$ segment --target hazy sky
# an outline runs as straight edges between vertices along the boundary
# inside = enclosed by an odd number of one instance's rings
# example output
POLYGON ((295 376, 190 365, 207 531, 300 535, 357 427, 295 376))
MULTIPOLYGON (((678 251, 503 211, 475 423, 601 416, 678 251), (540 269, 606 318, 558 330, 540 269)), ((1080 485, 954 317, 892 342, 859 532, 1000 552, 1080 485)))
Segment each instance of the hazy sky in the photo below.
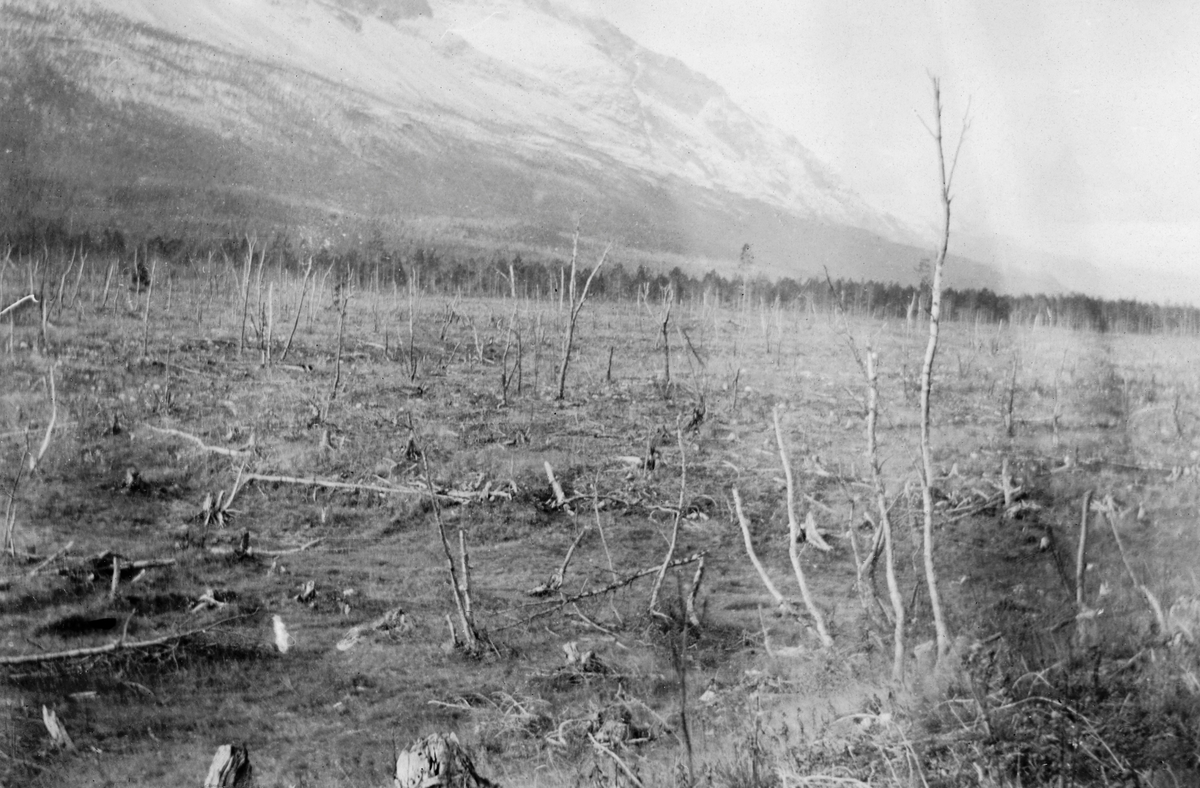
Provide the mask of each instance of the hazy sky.
POLYGON ((1195 270, 1200 256, 1200 3, 1165 0, 1065 2, 1050 0, 930 2, 891 0, 567 0, 608 18, 647 47, 678 57, 723 85, 744 108, 796 135, 873 204, 925 228, 937 222, 935 148, 919 120, 933 117, 928 71, 942 76, 948 131, 955 136, 969 101, 971 122, 956 183, 956 230, 1002 235, 1022 245, 1088 259, 1106 267, 1195 270))

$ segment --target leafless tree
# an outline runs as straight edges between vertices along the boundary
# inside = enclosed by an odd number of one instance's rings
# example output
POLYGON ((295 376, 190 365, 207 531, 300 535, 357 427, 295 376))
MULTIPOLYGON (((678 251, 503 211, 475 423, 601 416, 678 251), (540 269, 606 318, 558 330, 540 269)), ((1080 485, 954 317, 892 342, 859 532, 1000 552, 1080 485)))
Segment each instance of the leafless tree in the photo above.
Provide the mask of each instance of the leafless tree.
POLYGON ((941 603, 933 557, 933 498, 932 489, 935 475, 931 441, 930 409, 932 386, 932 372, 938 345, 944 269, 949 245, 953 180, 961 148, 970 124, 968 107, 953 155, 947 159, 942 119, 943 112, 940 79, 931 75, 935 112, 932 126, 922 121, 936 144, 939 170, 939 191, 943 223, 940 241, 933 267, 929 319, 929 334, 920 379, 920 406, 921 482, 924 520, 923 535, 923 555, 926 578, 934 620, 939 660, 949 652, 950 638, 941 603))

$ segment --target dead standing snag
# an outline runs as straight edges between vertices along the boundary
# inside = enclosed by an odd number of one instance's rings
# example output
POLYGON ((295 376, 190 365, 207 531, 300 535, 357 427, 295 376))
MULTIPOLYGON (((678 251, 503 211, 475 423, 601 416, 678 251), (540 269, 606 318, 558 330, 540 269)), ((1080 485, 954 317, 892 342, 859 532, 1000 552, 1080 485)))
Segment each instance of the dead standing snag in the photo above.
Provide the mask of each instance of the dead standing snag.
POLYGON ((949 653, 951 642, 941 603, 933 557, 933 487, 935 473, 932 456, 930 421, 930 410, 933 366, 938 346, 944 268, 949 244, 953 178, 962 144, 969 126, 969 119, 965 116, 955 152, 948 166, 943 138, 942 117, 943 108, 940 90, 940 79, 931 76, 935 110, 933 127, 926 126, 937 147, 940 180, 939 193, 942 209, 943 229, 933 271, 929 319, 929 337, 923 361, 920 379, 920 439, 922 460, 920 478, 924 513, 923 546, 924 567, 935 627, 938 657, 942 658, 949 653))
MULTIPOLYGON (((421 457, 429 495, 432 505, 439 535, 448 566, 450 582, 454 596, 462 630, 462 645, 470 654, 478 653, 481 638, 474 621, 470 593, 470 570, 465 541, 465 533, 459 528, 460 561, 461 566, 457 568, 441 514, 441 508, 438 496, 435 490, 426 453, 422 452, 421 457)), ((454 635, 455 644, 459 643, 457 634, 454 635)))
POLYGON ((662 584, 668 567, 672 562, 678 541, 679 527, 684 513, 687 471, 682 430, 677 427, 677 433, 680 456, 681 471, 679 503, 674 518, 668 549, 652 587, 648 609, 649 614, 658 614, 658 600, 662 584))
MULTIPOLYGON (((905 610, 895 571, 893 533, 885 483, 882 474, 882 463, 879 456, 876 432, 878 413, 878 382, 875 353, 868 346, 864 370, 868 386, 868 404, 866 424, 867 456, 870 464, 872 485, 880 518, 879 529, 885 561, 885 572, 893 616, 893 680, 900 683, 903 679, 905 652, 905 610)), ((874 546, 867 560, 872 572, 877 553, 874 546)), ((861 577, 862 566, 858 569, 861 577)))
POLYGON ((599 261, 590 273, 581 291, 577 293, 576 276, 579 230, 577 226, 573 238, 573 247, 570 271, 570 280, 567 284, 570 301, 568 328, 564 337, 559 372, 559 383, 556 399, 561 400, 565 398, 566 378, 578 316, 586 301, 591 284, 596 274, 603 265, 611 248, 611 242, 605 249, 599 261))

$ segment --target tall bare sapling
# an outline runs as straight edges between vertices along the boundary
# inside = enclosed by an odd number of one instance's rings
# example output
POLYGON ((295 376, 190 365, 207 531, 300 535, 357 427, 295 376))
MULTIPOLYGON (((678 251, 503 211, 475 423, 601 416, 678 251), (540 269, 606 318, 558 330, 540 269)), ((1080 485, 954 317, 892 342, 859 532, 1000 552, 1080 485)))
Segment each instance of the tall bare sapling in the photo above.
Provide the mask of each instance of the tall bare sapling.
POLYGON ((923 551, 924 567, 935 627, 938 658, 944 657, 950 650, 950 637, 941 603, 933 557, 933 485, 935 473, 932 454, 930 412, 933 367, 938 347, 944 269, 949 245, 953 179, 961 147, 969 126, 969 119, 965 116, 953 156, 947 161, 942 120, 943 108, 939 78, 931 77, 935 111, 932 128, 925 124, 936 145, 939 171, 939 194, 942 211, 942 234, 933 268, 929 320, 929 335, 920 377, 920 413, 921 481, 924 521, 923 536, 923 551))

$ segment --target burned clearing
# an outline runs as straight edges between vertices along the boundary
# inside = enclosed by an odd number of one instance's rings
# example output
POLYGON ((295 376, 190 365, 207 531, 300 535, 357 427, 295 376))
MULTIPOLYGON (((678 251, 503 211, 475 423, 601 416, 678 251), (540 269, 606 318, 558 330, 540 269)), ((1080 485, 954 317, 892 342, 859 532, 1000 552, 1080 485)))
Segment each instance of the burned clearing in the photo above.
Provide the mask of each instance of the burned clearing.
POLYGON ((1061 783, 1193 784, 1200 773, 1197 550, 1200 348, 1194 336, 1128 335, 1032 326, 945 323, 932 387, 935 559, 952 650, 939 661, 922 560, 918 378, 925 337, 906 323, 816 310, 809 301, 592 299, 580 311, 558 299, 456 297, 359 280, 336 289, 319 276, 257 264, 253 255, 222 268, 151 267, 130 291, 102 264, 71 272, 61 260, 43 299, 7 315, 0 364, 0 430, 6 542, 0 587, 0 782, 32 786, 200 784, 218 746, 243 743, 259 785, 391 785, 398 751, 430 733, 456 733, 480 774, 502 785, 987 785, 1061 783), (893 681, 893 623, 883 568, 869 561, 878 515, 865 436, 868 392, 851 350, 869 343, 878 361, 877 451, 907 629, 901 681, 893 681), (773 599, 746 550, 747 541, 785 603, 773 599), (800 597, 798 566, 831 645, 800 597), (560 376, 564 339, 577 318, 568 373, 560 376))

